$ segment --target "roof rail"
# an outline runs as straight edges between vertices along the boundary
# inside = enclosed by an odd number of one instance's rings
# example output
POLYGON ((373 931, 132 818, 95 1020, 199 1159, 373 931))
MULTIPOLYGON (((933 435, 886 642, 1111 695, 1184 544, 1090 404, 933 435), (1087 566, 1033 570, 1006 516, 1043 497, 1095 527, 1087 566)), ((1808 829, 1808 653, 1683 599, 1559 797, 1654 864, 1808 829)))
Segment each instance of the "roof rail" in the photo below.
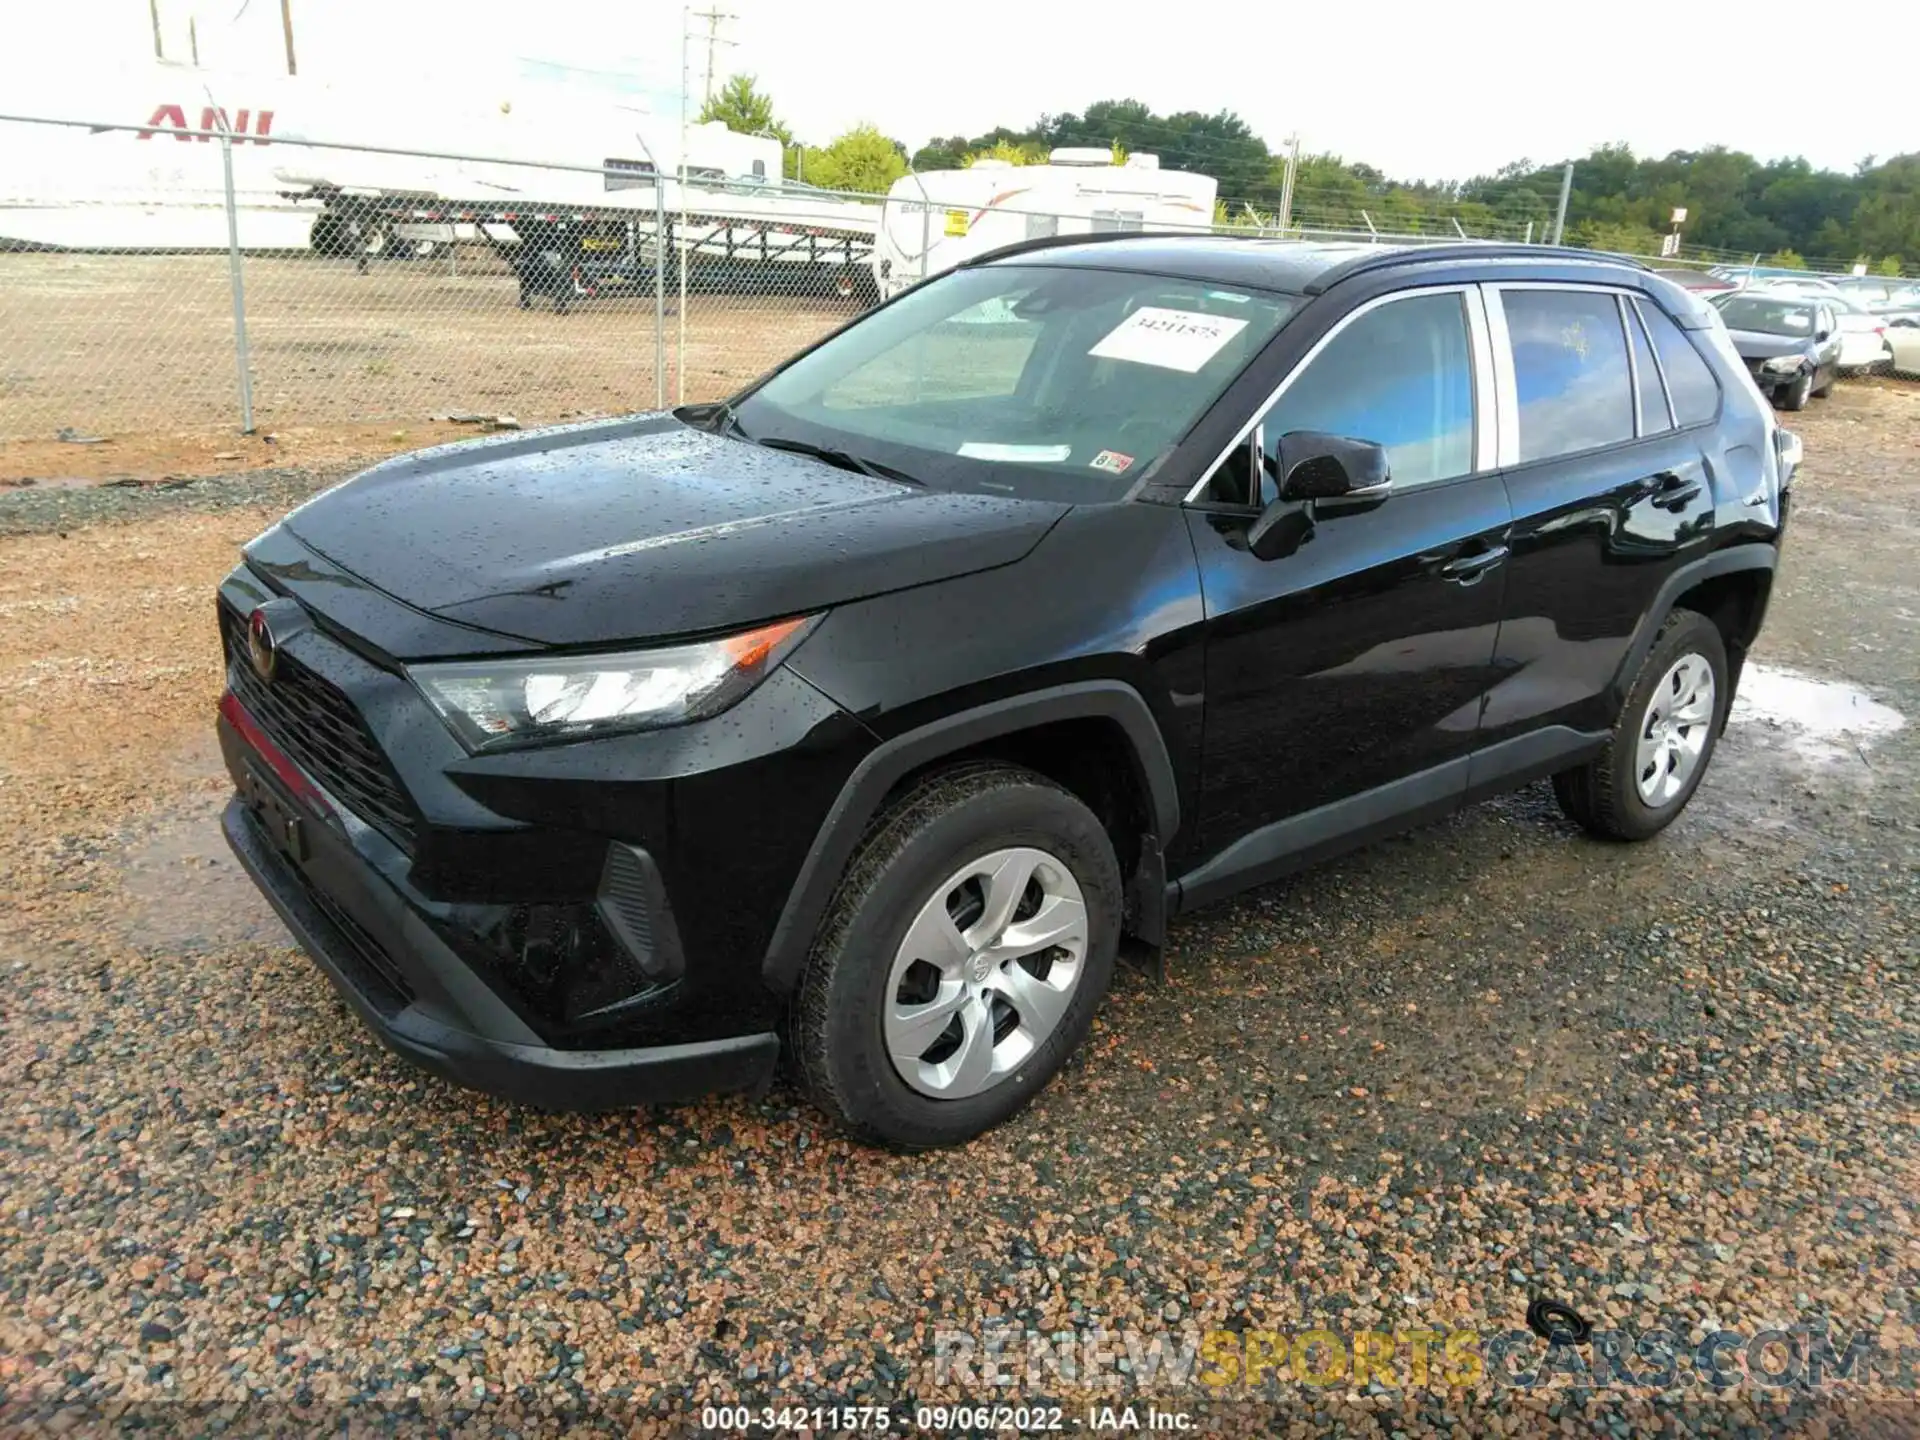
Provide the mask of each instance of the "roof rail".
POLYGON ((1219 240, 1250 240, 1275 238, 1244 234, 1222 235, 1210 232, 1156 231, 1150 229, 1141 231, 1122 231, 1038 237, 1012 242, 961 261, 954 268, 969 268, 1012 256, 1066 246, 1104 243, 1113 241, 1188 238, 1219 240))
POLYGON ((1650 268, 1638 260, 1591 250, 1508 242, 1469 242, 1432 245, 1412 245, 1371 252, 1329 267, 1302 288, 1308 294, 1316 295, 1357 274, 1426 261, 1527 259, 1547 263, 1600 263, 1645 271, 1650 268))

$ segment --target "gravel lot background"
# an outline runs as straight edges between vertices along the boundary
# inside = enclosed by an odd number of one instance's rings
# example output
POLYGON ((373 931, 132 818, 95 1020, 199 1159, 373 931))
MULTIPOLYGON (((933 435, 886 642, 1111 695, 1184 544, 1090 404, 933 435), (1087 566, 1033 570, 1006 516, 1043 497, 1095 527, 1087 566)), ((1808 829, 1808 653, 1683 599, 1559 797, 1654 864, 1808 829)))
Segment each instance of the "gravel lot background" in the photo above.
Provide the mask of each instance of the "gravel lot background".
MULTIPOLYGON (((463 434, 435 416, 509 413, 526 426, 653 405, 655 398, 655 312, 652 294, 599 296, 556 316, 545 299, 522 312, 513 275, 484 247, 466 245, 454 262, 381 262, 359 275, 350 261, 307 256, 247 256, 244 278, 257 435, 240 436, 230 282, 225 255, 125 255, 48 252, 0 254, 0 483, 230 473, 242 468, 341 465, 463 434), (55 438, 65 428, 100 442, 78 445, 55 438)), ((664 338, 667 396, 695 401, 727 395, 854 314, 853 305, 826 296, 746 296, 695 290, 681 315, 677 293, 668 299, 664 338)))
MULTIPOLYGON (((342 1008, 228 859, 214 822, 227 790, 211 737, 220 674, 210 595, 243 541, 336 472, 266 469, 169 488, 0 491, 0 1148, 0 1426, 38 1425, 65 1399, 177 1422, 182 1400, 240 1403, 239 1430, 335 1424, 351 1403, 420 1406, 526 1434, 589 1402, 665 1431, 687 1425, 701 1401, 929 1400, 933 1332, 1015 1327, 1515 1329, 1534 1295, 1564 1298, 1601 1326, 1758 1329, 1827 1317, 1841 1336, 1864 1326, 1906 1370, 1884 1372, 1892 1409, 1813 1415, 1835 1433, 1920 1430, 1912 1383, 1920 1309, 1920 1001, 1914 976, 1920 732, 1825 691, 1839 725, 1790 724, 1764 670, 1690 812, 1656 844, 1609 848, 1575 834, 1541 785, 1180 923, 1165 987, 1123 972, 1087 1053, 1017 1122, 960 1153, 906 1159, 849 1147, 790 1093, 594 1118, 544 1116, 455 1090, 390 1058, 342 1008)), ((1858 687, 1902 716, 1920 716, 1915 504, 1920 503, 1920 390, 1852 384, 1801 419, 1809 456, 1760 662, 1858 687)), ((1231 1392, 1214 1417, 1249 1431, 1423 1433, 1726 1431, 1788 1423, 1757 1388, 1680 1401, 1573 1393, 1306 1390, 1290 1384, 1264 1409, 1231 1392)))

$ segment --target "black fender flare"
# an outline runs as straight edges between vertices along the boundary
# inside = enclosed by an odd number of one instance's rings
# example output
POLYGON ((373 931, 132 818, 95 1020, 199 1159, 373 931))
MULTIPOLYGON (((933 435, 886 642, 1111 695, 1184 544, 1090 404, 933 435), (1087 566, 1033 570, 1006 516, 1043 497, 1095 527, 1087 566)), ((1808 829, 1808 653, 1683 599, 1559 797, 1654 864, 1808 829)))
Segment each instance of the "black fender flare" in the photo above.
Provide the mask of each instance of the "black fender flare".
POLYGON ((1092 680, 1049 687, 963 711, 883 741, 858 764, 843 785, 804 858, 776 924, 761 970, 766 985, 777 994, 786 994, 796 982, 820 921, 863 833, 888 793, 907 774, 943 757, 1008 734, 1063 720, 1102 718, 1119 724, 1135 755, 1151 812, 1156 856, 1179 828, 1180 808, 1176 776, 1161 728, 1140 691, 1122 681, 1092 680))
POLYGON ((1678 567, 1663 583, 1641 621, 1615 675, 1610 698, 1616 712, 1623 704, 1646 656, 1682 594, 1706 580, 1743 571, 1775 571, 1779 551, 1774 543, 1760 541, 1732 545, 1678 567))

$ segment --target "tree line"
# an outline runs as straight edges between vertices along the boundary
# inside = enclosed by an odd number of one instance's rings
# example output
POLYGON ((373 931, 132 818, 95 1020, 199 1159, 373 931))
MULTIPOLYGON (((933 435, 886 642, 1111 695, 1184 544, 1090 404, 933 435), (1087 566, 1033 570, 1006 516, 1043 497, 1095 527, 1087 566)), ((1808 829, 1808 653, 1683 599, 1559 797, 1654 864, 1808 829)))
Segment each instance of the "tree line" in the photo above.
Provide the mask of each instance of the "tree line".
MULTIPOLYGON (((1817 169, 1800 157, 1765 160, 1723 146, 1638 157, 1625 145, 1604 145, 1575 160, 1564 238, 1570 243, 1638 255, 1657 255, 1677 209, 1687 213, 1679 227, 1687 252, 1727 258, 1757 256, 1772 263, 1841 266, 1864 262, 1888 274, 1920 268, 1920 152, 1864 160, 1850 173, 1817 169)), ((1231 111, 1158 113, 1132 98, 1097 102, 1082 112, 1044 114, 1026 127, 999 126, 980 135, 936 138, 913 151, 867 124, 820 147, 797 143, 751 76, 734 75, 706 107, 701 118, 781 140, 788 177, 826 188, 878 193, 908 172, 961 168, 982 158, 1037 164, 1056 146, 1095 146, 1157 154, 1164 168, 1203 172, 1220 182, 1217 222, 1266 227, 1280 224, 1288 161, 1231 111)), ((1383 234, 1460 232, 1477 237, 1546 239, 1558 206, 1563 164, 1518 160, 1489 175, 1444 182, 1395 179, 1368 165, 1325 152, 1298 155, 1285 219, 1295 228, 1374 229, 1383 234)))

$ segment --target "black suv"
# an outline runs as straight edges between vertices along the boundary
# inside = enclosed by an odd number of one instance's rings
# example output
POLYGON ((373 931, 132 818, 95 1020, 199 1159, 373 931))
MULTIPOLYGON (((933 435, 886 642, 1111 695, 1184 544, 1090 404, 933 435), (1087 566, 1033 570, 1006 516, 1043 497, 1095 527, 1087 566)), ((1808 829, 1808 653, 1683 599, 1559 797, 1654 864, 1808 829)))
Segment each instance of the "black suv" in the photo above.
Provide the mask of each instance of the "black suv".
POLYGON ((927 281, 856 320, 725 403, 444 447, 390 461, 303 506, 250 544, 218 599, 228 663, 219 734, 239 792, 224 827, 244 865, 354 1008, 397 1051, 457 1081, 533 1102, 579 1108, 671 1099, 768 1080, 782 1052, 815 1099, 857 1135, 909 1148, 961 1141, 1004 1119, 1041 1088, 1086 1035, 1124 934, 1158 945, 1171 915, 1544 775, 1571 817, 1601 836, 1639 840, 1669 824, 1701 781, 1767 603, 1799 444, 1772 416, 1701 303, 1641 267, 1593 254, 1486 245, 1401 250, 1136 235, 1024 244, 927 281))

